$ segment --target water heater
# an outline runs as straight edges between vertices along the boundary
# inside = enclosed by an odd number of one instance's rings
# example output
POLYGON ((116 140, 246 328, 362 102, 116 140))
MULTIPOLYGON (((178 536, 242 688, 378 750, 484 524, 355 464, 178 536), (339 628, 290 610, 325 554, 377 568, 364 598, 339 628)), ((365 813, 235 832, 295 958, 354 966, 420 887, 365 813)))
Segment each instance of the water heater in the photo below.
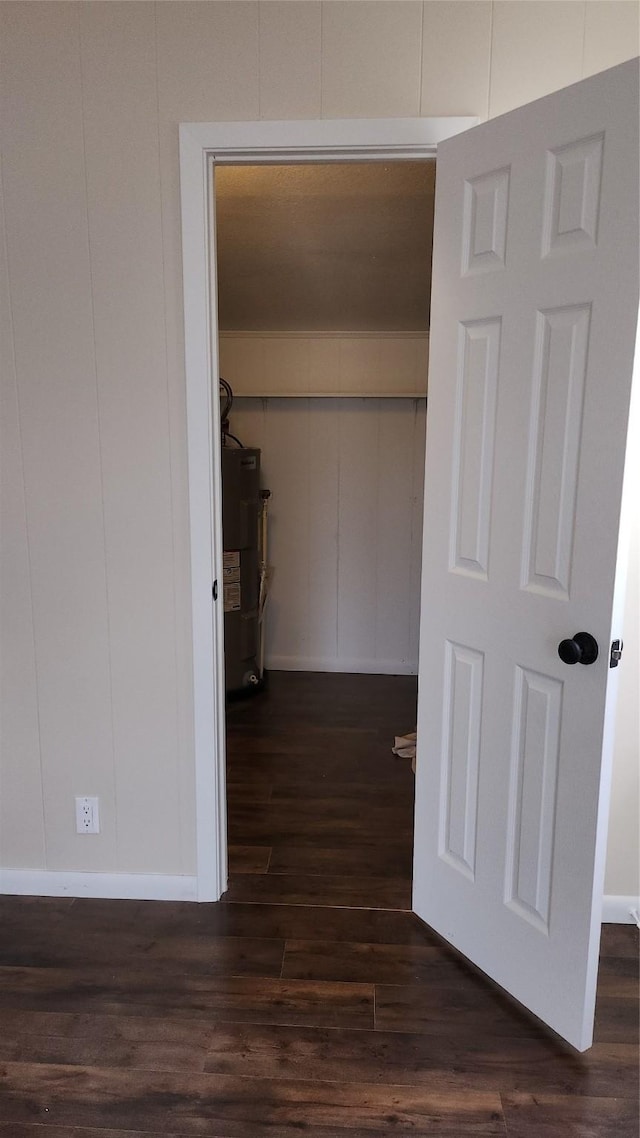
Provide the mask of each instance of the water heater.
POLYGON ((261 681, 259 658, 259 580, 260 568, 259 529, 261 502, 260 479, 260 450, 253 448, 222 446, 223 524, 224 558, 223 565, 223 589, 226 689, 228 694, 237 694, 259 686, 261 681))

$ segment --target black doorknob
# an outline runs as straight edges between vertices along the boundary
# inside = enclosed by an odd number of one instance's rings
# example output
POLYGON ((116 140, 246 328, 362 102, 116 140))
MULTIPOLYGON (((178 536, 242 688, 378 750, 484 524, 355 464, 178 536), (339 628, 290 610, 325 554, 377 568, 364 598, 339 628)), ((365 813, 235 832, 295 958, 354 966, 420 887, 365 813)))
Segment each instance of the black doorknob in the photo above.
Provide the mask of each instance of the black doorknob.
POLYGON ((586 665, 593 664, 598 656, 598 644, 594 637, 586 632, 579 632, 570 639, 562 640, 558 647, 558 655, 565 664, 572 665, 579 663, 586 665))

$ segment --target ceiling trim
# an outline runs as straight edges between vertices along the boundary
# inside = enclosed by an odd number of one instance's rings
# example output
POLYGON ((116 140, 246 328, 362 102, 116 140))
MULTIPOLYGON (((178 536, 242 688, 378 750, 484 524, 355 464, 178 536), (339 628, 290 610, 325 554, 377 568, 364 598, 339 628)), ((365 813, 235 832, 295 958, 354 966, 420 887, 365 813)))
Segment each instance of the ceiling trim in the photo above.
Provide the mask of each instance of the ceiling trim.
POLYGON ((179 124, 181 142, 188 135, 193 143, 214 158, 216 164, 299 163, 307 161, 345 160, 349 161, 386 160, 393 158, 435 157, 437 144, 476 125, 478 117, 461 116, 401 119, 353 119, 192 123, 179 124))

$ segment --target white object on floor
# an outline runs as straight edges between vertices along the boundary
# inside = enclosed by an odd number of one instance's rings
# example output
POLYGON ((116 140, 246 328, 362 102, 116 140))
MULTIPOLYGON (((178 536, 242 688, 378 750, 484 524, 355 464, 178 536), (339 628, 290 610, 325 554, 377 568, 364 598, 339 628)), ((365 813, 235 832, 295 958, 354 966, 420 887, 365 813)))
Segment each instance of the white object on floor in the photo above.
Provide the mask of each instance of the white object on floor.
POLYGON ((412 770, 415 774, 416 744, 417 732, 411 732, 404 736, 396 736, 394 739, 394 745, 391 752, 402 758, 411 758, 412 762, 412 770))

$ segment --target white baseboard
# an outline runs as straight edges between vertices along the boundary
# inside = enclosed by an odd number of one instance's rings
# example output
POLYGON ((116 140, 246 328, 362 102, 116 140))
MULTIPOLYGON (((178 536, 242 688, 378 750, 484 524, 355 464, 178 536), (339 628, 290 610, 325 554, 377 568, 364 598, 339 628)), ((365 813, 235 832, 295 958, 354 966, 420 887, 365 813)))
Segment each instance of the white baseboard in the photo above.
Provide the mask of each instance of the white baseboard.
POLYGON ((196 876, 147 874, 74 872, 35 870, 0 869, 0 894, 58 897, 85 897, 119 899, 197 901, 197 880, 196 876))
POLYGON ((640 911, 640 897, 631 895, 603 895, 602 923, 628 923, 633 924, 637 922, 640 911))
MULTIPOLYGON (((0 869, 0 894, 57 897, 82 897, 115 899, 197 901, 197 880, 196 876, 180 875, 73 872, 34 870, 0 869)), ((636 923, 640 907, 640 897, 629 895, 604 895, 603 900, 602 923, 636 923)), ((300 670, 320 670, 310 668, 300 670)))
POLYGON ((267 670, 283 670, 319 672, 394 675, 417 675, 417 662, 360 658, 311 657, 268 655, 265 662, 267 670))

